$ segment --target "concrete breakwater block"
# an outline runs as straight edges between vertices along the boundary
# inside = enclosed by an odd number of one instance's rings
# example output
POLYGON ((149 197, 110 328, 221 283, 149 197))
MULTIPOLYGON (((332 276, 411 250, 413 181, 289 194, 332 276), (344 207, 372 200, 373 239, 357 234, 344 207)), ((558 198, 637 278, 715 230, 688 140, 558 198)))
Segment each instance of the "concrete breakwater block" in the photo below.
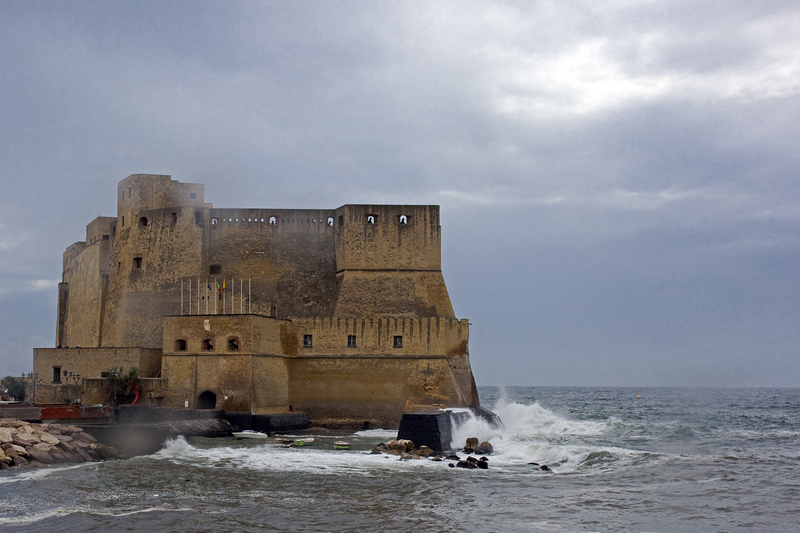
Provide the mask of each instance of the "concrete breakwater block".
POLYGON ((473 416, 483 420, 493 427, 502 428, 503 424, 498 415, 482 406, 464 408, 456 408, 403 414, 398 432, 397 440, 406 439, 428 447, 437 452, 451 450, 452 430, 467 421, 473 416))

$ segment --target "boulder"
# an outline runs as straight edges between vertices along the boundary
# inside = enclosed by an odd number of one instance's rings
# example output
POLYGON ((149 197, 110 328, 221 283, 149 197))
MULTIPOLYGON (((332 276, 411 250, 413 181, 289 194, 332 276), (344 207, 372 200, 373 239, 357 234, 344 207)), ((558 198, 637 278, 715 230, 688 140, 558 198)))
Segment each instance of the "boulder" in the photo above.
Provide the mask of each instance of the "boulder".
POLYGON ((550 468, 546 465, 542 465, 541 468, 542 471, 550 471, 550 468))
POLYGON ((52 445, 45 442, 40 442, 36 444, 35 444, 30 448, 27 450, 36 449, 45 452, 49 452, 53 447, 52 445))
POLYGON ((23 433, 19 432, 17 433, 18 437, 23 439, 34 444, 41 442, 41 440, 29 427, 29 430, 23 433))
POLYGON ((400 460, 406 460, 413 459, 413 456, 410 454, 405 452, 400 454, 400 460))
POLYGON ((15 434, 11 436, 14 444, 24 447, 30 447, 34 444, 33 443, 23 438, 18 434, 15 434))
POLYGON ((488 469, 488 462, 483 460, 479 460, 474 464, 480 469, 488 469))
POLYGON ((485 455, 489 455, 493 452, 493 448, 492 445, 488 442, 482 442, 475 450, 476 455, 477 454, 485 455))
POLYGON ((52 445, 56 445, 59 443, 59 439, 54 436, 44 432, 37 432, 37 436, 39 437, 41 442, 46 443, 52 445))
MULTIPOLYGON (((408 451, 406 441, 391 440, 386 444, 391 450, 395 450, 401 453, 408 451)), ((413 450, 413 443, 412 448, 413 450)))
POLYGON ((37 461, 43 464, 52 464, 54 461, 53 457, 47 452, 33 447, 28 450, 29 454, 29 458, 33 461, 37 461))
POLYGON ((24 458, 20 456, 17 456, 13 458, 12 462, 12 466, 26 466, 30 463, 24 458))
POLYGON ((388 452, 390 448, 384 443, 380 443, 374 447, 373 448, 371 452, 373 454, 387 453, 388 452))
POLYGON ((422 445, 416 453, 420 456, 425 457, 429 457, 433 455, 435 455, 435 453, 430 447, 423 445, 422 445))
POLYGON ((478 447, 479 440, 476 437, 466 438, 466 444, 465 448, 474 449, 478 447))
POLYGON ((6 428, 0 428, 0 444, 12 442, 12 433, 6 428))

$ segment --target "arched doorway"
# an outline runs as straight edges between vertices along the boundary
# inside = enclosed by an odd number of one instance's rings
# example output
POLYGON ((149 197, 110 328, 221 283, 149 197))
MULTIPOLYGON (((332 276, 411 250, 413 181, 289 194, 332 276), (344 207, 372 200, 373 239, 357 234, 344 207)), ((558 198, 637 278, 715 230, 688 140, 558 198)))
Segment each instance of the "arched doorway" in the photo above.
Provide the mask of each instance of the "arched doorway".
POLYGON ((214 409, 216 406, 216 395, 213 391, 207 390, 199 394, 197 401, 197 409, 214 409))

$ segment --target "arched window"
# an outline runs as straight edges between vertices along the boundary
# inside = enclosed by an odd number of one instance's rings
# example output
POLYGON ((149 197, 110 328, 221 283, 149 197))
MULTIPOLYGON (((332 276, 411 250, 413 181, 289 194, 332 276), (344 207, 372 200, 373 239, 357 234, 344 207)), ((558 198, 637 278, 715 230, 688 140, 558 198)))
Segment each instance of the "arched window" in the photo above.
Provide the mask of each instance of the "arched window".
POLYGON ((187 349, 187 341, 184 339, 175 339, 174 351, 186 351, 187 349))
POLYGON ((375 224, 375 216, 373 215, 367 215, 366 220, 368 224, 375 224))
POLYGON ((145 217, 141 217, 139 220, 139 226, 142 227, 147 227, 148 223, 148 219, 145 217))
POLYGON ((213 340, 209 339, 206 339, 202 341, 202 349, 205 351, 213 351, 213 340))
POLYGON ((276 217, 273 216, 269 218, 269 224, 271 225, 275 225, 276 223, 276 217))
POLYGON ((405 215, 400 215, 399 220, 400 224, 407 224, 407 216, 405 215))
POLYGON ((239 351, 239 339, 236 337, 232 337, 227 340, 228 347, 228 351, 239 351))
POLYGON ((328 217, 327 221, 327 225, 329 226, 333 226, 333 217, 328 217))

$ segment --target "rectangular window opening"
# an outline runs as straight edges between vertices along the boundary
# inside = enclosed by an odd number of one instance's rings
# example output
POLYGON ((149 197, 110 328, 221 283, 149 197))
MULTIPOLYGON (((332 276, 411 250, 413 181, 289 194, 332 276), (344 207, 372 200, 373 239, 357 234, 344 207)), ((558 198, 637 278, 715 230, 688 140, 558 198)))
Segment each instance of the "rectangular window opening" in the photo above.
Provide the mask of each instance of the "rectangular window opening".
POLYGON ((134 268, 137 269, 141 269, 142 267, 142 258, 140 257, 135 257, 134 260, 134 268))
POLYGON ((347 346, 350 347, 356 347, 356 335, 348 335, 347 340, 347 346))
POLYGON ((61 383, 61 367, 59 366, 53 366, 53 383, 61 383))
POLYGON ((402 348, 403 345, 402 336, 394 336, 393 345, 394 348, 402 348))
POLYGON ((308 347, 312 347, 313 344, 312 335, 304 335, 303 338, 303 347, 308 348, 308 347))

